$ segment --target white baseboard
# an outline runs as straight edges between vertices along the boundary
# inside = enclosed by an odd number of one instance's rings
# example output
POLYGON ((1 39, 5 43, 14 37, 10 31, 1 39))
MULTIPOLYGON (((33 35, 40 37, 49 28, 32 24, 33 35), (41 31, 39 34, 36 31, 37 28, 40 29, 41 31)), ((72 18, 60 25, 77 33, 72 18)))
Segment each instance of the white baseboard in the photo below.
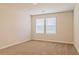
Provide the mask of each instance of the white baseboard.
MULTIPOLYGON (((59 41, 49 40, 45 40, 39 39, 38 40, 42 41, 46 41, 53 42, 64 43, 69 44, 73 44, 73 42, 71 42, 59 41)), ((32 39, 32 40, 36 40, 38 39, 32 39)))
MULTIPOLYGON (((8 47, 14 46, 14 45, 20 44, 27 41, 30 41, 30 40, 25 40, 25 41, 16 42, 12 44, 10 44, 0 47, 0 49, 8 48, 8 47)), ((64 42, 65 41, 41 40, 39 39, 40 41, 58 42, 59 43, 73 44, 73 42, 64 42)), ((37 40, 37 39, 32 39, 32 40, 37 40)), ((78 50, 78 49, 77 50, 78 50)), ((79 51, 78 51, 79 52, 79 51)))
POLYGON ((78 53, 79 55, 79 48, 77 48, 77 47, 74 43, 74 46, 76 50, 78 53))
POLYGON ((24 42, 30 41, 31 40, 27 40, 23 41, 17 42, 10 44, 0 47, 0 49, 8 48, 9 47, 20 44, 24 42))

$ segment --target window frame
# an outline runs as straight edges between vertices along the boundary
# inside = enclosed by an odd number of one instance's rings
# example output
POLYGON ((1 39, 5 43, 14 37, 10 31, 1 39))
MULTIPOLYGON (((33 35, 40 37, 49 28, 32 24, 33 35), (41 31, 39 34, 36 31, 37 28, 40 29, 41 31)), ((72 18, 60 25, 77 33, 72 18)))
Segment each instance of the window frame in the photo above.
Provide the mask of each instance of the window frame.
POLYGON ((43 18, 39 17, 41 18, 36 18, 35 21, 35 33, 38 34, 56 34, 57 32, 57 17, 56 16, 54 17, 41 17, 43 18), (55 29, 56 28, 55 32, 51 33, 47 33, 46 28, 47 30, 46 23, 46 18, 55 18, 56 22, 55 26, 56 25, 55 29), (43 29, 44 27, 44 31, 41 33, 40 31, 40 33, 36 31, 36 20, 39 19, 43 19, 44 25, 43 29))
MULTIPOLYGON (((56 22, 55 20, 56 23, 54 24, 56 25, 55 30, 56 28, 55 32, 51 33, 48 33, 47 30, 47 24, 46 24, 45 25, 46 29, 45 27, 46 30, 45 31, 46 34, 56 34, 57 32, 57 18, 55 17, 47 17, 44 19, 47 20, 45 19, 48 18, 55 18, 56 22)), ((45 21, 45 23, 47 22, 45 21)))
POLYGON ((45 21, 44 23, 45 19, 43 18, 36 18, 35 23, 35 31, 37 34, 41 34, 45 33, 45 27, 44 29, 45 25, 45 21), (43 26, 43 32, 39 32, 41 33, 37 32, 36 28, 37 26, 36 22, 37 24, 37 19, 43 19, 44 25, 43 24, 44 28, 43 26))

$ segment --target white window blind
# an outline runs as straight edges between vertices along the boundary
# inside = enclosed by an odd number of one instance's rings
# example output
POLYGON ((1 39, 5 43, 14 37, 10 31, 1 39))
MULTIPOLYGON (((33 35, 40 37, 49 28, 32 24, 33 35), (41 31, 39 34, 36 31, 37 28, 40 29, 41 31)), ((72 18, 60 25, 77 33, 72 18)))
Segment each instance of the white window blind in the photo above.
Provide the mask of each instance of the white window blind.
POLYGON ((52 33, 55 34, 56 32, 56 17, 52 17, 50 18, 40 18, 36 19, 36 33, 42 33, 46 32, 48 35, 49 33, 52 34, 52 33), (44 20, 45 20, 45 21, 44 22, 44 20))
POLYGON ((46 33, 56 33, 56 18, 54 17, 50 18, 46 18, 46 33))
POLYGON ((43 18, 40 18, 36 19, 36 33, 44 33, 44 19, 43 18))

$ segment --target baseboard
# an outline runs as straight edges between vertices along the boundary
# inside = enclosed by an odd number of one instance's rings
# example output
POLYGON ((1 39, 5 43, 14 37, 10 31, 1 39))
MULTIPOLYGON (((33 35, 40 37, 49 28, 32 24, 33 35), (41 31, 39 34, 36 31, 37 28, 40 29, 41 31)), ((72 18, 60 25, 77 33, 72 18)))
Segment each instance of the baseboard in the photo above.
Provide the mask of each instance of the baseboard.
MULTIPOLYGON (((73 42, 69 42, 59 41, 49 40, 45 40, 37 39, 40 41, 46 41, 51 42, 62 43, 69 44, 73 44, 73 42)), ((36 39, 31 39, 34 40, 38 40, 36 39)))
POLYGON ((79 50, 75 44, 74 45, 74 46, 76 50, 78 53, 79 55, 79 50))
MULTIPOLYGON (((12 44, 9 44, 2 47, 0 47, 0 49, 8 48, 9 47, 19 44, 29 41, 31 40, 24 40, 26 41, 17 42, 12 44)), ((66 42, 60 41, 56 41, 50 40, 52 41, 48 40, 40 40, 39 38, 39 41, 44 41, 53 42, 62 43, 69 44, 73 44, 73 42, 66 42)), ((76 48, 78 52, 79 52, 77 48, 76 47, 75 45, 75 49, 76 48)), ((32 39, 32 40, 36 40, 37 39, 32 39)))
POLYGON ((0 47, 0 49, 4 49, 9 47, 17 45, 25 42, 29 41, 31 40, 24 40, 26 41, 22 41, 11 44, 6 45, 2 47, 0 47))

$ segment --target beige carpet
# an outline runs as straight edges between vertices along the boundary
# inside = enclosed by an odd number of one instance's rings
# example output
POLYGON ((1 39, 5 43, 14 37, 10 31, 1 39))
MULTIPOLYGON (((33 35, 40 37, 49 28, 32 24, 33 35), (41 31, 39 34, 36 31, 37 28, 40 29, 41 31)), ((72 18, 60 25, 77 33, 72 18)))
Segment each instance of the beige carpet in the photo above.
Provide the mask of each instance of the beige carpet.
POLYGON ((3 55, 74 55, 78 54, 75 49, 73 45, 69 44, 53 43, 49 42, 46 42, 42 41, 44 42, 40 41, 29 41, 27 42, 26 42, 19 44, 15 46, 10 47, 0 50, 0 54, 3 55))

